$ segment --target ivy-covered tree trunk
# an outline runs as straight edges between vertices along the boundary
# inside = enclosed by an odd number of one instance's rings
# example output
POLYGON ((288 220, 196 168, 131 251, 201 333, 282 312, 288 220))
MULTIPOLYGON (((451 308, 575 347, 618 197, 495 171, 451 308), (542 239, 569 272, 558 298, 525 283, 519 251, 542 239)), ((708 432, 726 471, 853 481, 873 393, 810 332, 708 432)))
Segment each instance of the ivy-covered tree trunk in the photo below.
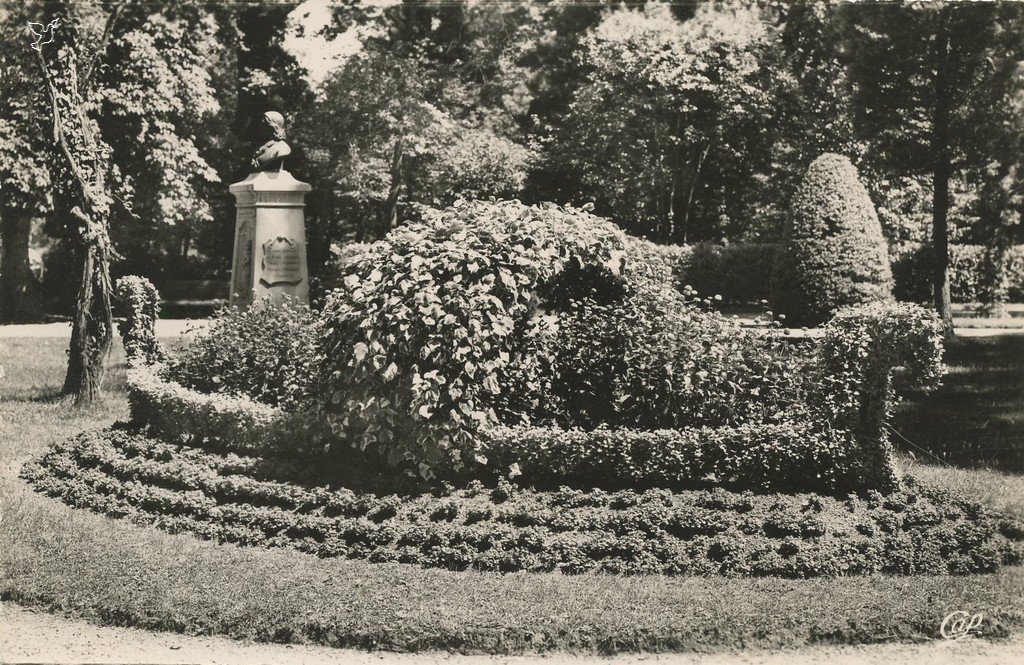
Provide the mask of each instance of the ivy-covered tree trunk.
POLYGON ((81 282, 75 305, 68 365, 62 392, 68 395, 73 395, 77 404, 89 404, 99 396, 105 371, 105 361, 110 349, 112 337, 111 287, 109 269, 109 251, 106 241, 87 244, 79 250, 82 260, 81 282))
POLYGON ((91 76, 111 34, 114 23, 122 6, 117 4, 107 16, 100 41, 89 50, 83 50, 71 5, 63 2, 56 9, 64 29, 59 42, 38 52, 38 60, 49 103, 54 150, 53 179, 55 194, 55 209, 65 220, 67 232, 77 248, 77 256, 81 262, 81 280, 73 314, 68 368, 63 387, 63 393, 74 397, 75 405, 90 405, 100 394, 106 358, 109 352, 113 335, 109 267, 111 252, 109 226, 112 198, 108 181, 110 149, 100 137, 98 127, 87 111, 92 94, 91 76))
POLYGON ((0 212, 0 242, 2 242, 2 256, 0 256, 0 323, 21 323, 33 321, 39 318, 41 310, 29 260, 29 246, 32 218, 30 211, 15 208, 5 207, 0 212))

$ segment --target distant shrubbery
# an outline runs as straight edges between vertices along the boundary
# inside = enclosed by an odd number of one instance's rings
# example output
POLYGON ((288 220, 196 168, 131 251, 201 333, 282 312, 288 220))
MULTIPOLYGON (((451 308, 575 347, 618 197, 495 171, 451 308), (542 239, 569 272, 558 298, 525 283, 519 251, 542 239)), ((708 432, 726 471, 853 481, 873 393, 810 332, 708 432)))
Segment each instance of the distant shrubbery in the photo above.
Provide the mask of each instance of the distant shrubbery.
MULTIPOLYGON (((760 303, 770 297, 770 282, 764 277, 772 273, 778 245, 768 243, 722 245, 702 244, 687 246, 670 246, 661 253, 672 262, 678 285, 690 285, 703 296, 721 295, 724 303, 746 305, 760 303)), ((986 258, 986 248, 982 245, 952 244, 950 248, 950 276, 951 298, 954 303, 985 303, 991 300, 1015 303, 1024 302, 1024 245, 1013 246, 1007 252, 998 271, 994 272, 986 258)), ((908 244, 890 250, 894 297, 901 301, 927 303, 932 301, 930 245, 908 244)))
POLYGON ((868 193, 861 183, 855 167, 843 156, 825 153, 811 164, 791 204, 783 239, 773 270, 770 301, 774 311, 785 314, 792 325, 819 325, 844 306, 892 299, 892 278, 885 242, 877 215, 868 193))
MULTIPOLYGON (((950 289, 953 302, 966 303, 1024 302, 1024 245, 1012 246, 1000 260, 988 254, 989 250, 984 245, 965 245, 953 244, 949 246, 950 252, 950 289)), ((895 282, 895 294, 898 299, 916 302, 930 302, 932 298, 931 275, 931 245, 903 245, 896 250, 892 268, 895 282)))

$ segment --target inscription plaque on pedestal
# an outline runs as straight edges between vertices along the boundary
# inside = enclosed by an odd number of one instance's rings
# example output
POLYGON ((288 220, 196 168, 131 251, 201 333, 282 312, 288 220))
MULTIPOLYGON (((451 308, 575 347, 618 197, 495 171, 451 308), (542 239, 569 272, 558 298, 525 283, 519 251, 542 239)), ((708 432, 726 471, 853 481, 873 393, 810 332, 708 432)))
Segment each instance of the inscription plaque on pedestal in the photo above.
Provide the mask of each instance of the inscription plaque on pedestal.
POLYGON ((295 241, 289 238, 279 236, 263 243, 262 248, 262 269, 260 281, 268 287, 280 284, 297 284, 303 279, 302 268, 298 245, 295 241))

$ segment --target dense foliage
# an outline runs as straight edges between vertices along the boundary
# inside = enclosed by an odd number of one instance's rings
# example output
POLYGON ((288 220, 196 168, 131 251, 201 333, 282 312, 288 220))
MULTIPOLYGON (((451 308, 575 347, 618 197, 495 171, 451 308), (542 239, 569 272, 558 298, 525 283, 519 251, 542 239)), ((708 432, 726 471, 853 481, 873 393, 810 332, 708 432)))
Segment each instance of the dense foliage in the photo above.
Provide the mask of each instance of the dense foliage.
POLYGON ((156 337, 156 322, 159 316, 159 295, 156 289, 148 279, 136 276, 121 277, 116 283, 115 297, 123 310, 124 319, 118 324, 118 330, 121 336, 126 356, 130 362, 140 361, 147 364, 159 361, 164 357, 164 353, 156 337))
POLYGON ((630 256, 634 270, 627 270, 621 283, 584 275, 560 285, 568 289, 567 298, 554 307, 557 324, 547 347, 537 352, 549 369, 537 410, 523 410, 529 421, 589 429, 598 426, 650 429, 732 425, 756 422, 773 423, 801 417, 806 389, 802 384, 812 358, 804 345, 792 344, 770 333, 744 331, 738 323, 707 308, 707 301, 690 301, 672 286, 671 276, 657 260, 630 256), (647 268, 643 274, 635 266, 647 268))
POLYGON ((752 202, 760 200, 759 182, 753 173, 770 170, 771 132, 767 131, 783 84, 772 75, 769 29, 756 6, 719 8, 699 6, 689 20, 678 22, 667 4, 649 3, 639 10, 610 11, 584 39, 578 54, 587 71, 552 139, 555 149, 551 157, 561 179, 540 186, 561 200, 595 200, 599 214, 609 216, 631 232, 662 242, 681 242, 708 237, 723 227, 733 232, 742 229, 742 220, 754 212, 752 202))
POLYGON ((824 154, 811 164, 792 202, 779 255, 774 265, 770 300, 775 311, 785 314, 792 325, 818 325, 842 307, 867 302, 891 300, 892 278, 886 247, 879 222, 869 195, 861 183, 856 169, 847 158, 834 154, 824 154))
POLYGON ((344 285, 327 300, 324 312, 329 381, 322 394, 324 415, 343 438, 385 451, 392 462, 407 461, 419 464, 425 473, 433 466, 461 465, 460 452, 473 449, 473 432, 480 426, 496 423, 495 398, 511 383, 505 379, 511 370, 534 391, 533 361, 526 348, 544 331, 545 318, 534 315, 539 289, 572 262, 597 269, 620 270, 627 237, 613 225, 576 209, 526 207, 518 202, 472 203, 455 206, 424 222, 404 225, 373 245, 345 269, 344 285))
POLYGON ((458 570, 595 572, 639 574, 807 577, 870 574, 957 574, 987 572, 1021 561, 1024 524, 993 514, 973 501, 913 485, 885 497, 875 491, 840 499, 808 494, 793 495, 736 493, 721 489, 673 493, 663 490, 609 492, 563 488, 553 492, 538 492, 503 481, 490 488, 477 483, 460 490, 447 485, 433 492, 413 491, 401 495, 316 485, 314 474, 274 460, 208 454, 117 430, 86 433, 57 447, 22 473, 39 490, 75 505, 176 532, 185 531, 221 541, 263 546, 288 546, 319 555, 407 563, 458 570))
POLYGON ((243 395, 257 401, 289 410, 297 408, 312 396, 317 378, 325 359, 321 344, 322 329, 320 317, 306 306, 295 301, 287 301, 280 306, 262 300, 247 308, 229 307, 219 311, 206 328, 197 333, 190 343, 170 360, 166 369, 168 378, 188 388, 211 394, 243 395))
MULTIPOLYGON (((949 248, 951 300, 955 303, 975 303, 1024 302, 1024 245, 1018 245, 1007 248, 1005 253, 982 245, 951 244, 949 248)), ((926 303, 931 297, 931 269, 933 254, 931 245, 907 243, 897 248, 892 267, 895 287, 894 294, 898 299, 926 303)))
MULTIPOLYGON (((857 423, 850 413, 872 408, 887 413, 894 401, 887 378, 897 366, 927 358, 937 364, 942 349, 929 317, 921 308, 883 306, 846 312, 828 333, 823 351, 761 332, 749 331, 674 288, 670 253, 651 253, 648 244, 631 240, 612 225, 577 209, 477 202, 463 204, 404 227, 359 253, 344 269, 343 286, 330 295, 325 310, 327 368, 319 408, 339 439, 386 456, 393 465, 415 464, 424 475, 459 470, 465 463, 488 465, 480 434, 497 425, 613 430, 605 435, 579 435, 597 447, 633 436, 616 430, 681 430, 663 442, 738 442, 760 426, 777 427, 781 434, 771 454, 752 444, 747 456, 709 456, 704 466, 674 470, 676 482, 700 482, 707 474, 766 482, 750 466, 807 455, 824 463, 832 444, 806 445, 810 440, 825 442, 852 435, 861 451, 848 459, 831 455, 834 467, 819 479, 821 487, 893 487, 896 475, 879 428, 857 423), (862 370, 858 353, 882 345, 870 372, 862 370)), ((499 446, 496 457, 509 464, 518 462, 499 446)), ((567 460, 564 475, 580 474, 567 460)), ((931 374, 922 373, 921 384, 928 388, 931 374)))
POLYGON ((706 296, 720 295, 724 302, 732 304, 760 304, 769 297, 770 281, 778 245, 767 243, 748 243, 726 244, 699 243, 688 247, 689 251, 681 255, 674 268, 679 282, 689 286, 699 294, 706 296))

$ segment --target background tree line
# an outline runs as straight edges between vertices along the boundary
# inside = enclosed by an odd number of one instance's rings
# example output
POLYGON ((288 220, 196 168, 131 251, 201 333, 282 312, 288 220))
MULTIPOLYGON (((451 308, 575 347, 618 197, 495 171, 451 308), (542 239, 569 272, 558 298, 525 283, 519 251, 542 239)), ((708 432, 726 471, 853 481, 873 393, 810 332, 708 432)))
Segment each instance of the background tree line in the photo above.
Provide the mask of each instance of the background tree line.
POLYGON ((809 3, 526 2, 418 2, 382 6, 338 1, 320 37, 349 40, 354 54, 310 78, 284 39, 317 3, 89 3, 31 2, 0 7, 0 320, 34 320, 45 310, 69 314, 105 305, 83 302, 83 266, 98 237, 72 210, 85 210, 104 240, 109 277, 132 273, 153 279, 227 278, 234 220, 226 185, 244 176, 254 119, 270 108, 285 112, 296 151, 286 167, 314 187, 306 206, 313 274, 331 257, 331 245, 379 238, 401 220, 461 198, 514 197, 526 201, 587 202, 631 232, 661 243, 776 241, 795 185, 811 161, 824 151, 848 155, 863 172, 891 243, 926 240, 934 246, 933 284, 937 308, 948 315, 947 243, 971 240, 999 249, 1020 240, 1024 8, 1014 4, 849 5, 809 3), (62 17, 56 41, 37 55, 25 23, 62 17), (29 246, 45 246, 45 290, 32 277, 29 246), (72 160, 54 142, 54 115, 64 108, 77 112, 62 119, 72 160), (70 165, 76 160, 93 178, 76 186, 70 165), (50 91, 71 94, 54 102, 50 91))

